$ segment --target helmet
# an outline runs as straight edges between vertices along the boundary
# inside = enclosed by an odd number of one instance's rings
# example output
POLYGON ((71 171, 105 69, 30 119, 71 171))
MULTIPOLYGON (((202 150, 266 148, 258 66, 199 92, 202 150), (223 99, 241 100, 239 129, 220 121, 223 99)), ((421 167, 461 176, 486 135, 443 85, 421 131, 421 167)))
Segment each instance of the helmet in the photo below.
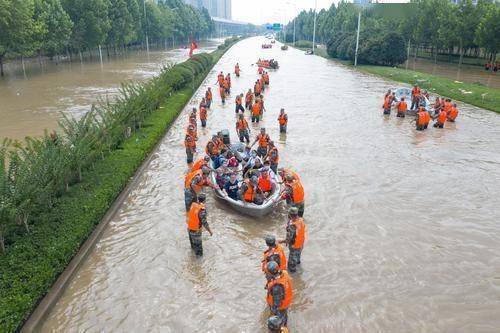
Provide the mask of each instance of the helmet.
POLYGON ((298 215, 298 208, 296 207, 291 207, 289 210, 289 214, 292 216, 294 216, 298 215))
POLYGON ((293 176, 289 174, 287 174, 285 178, 286 181, 290 182, 294 180, 293 176))
POLYGON ((269 330, 274 331, 280 330, 281 328, 282 321, 281 321, 280 317, 274 315, 270 317, 269 317, 267 321, 267 325, 269 330))
POLYGON ((210 157, 208 156, 204 156, 204 161, 209 162, 210 161, 210 157))
POLYGON ((266 235, 264 239, 265 239, 266 244, 269 246, 273 246, 277 243, 276 242, 275 236, 271 235, 266 235))
POLYGON ((198 196, 198 201, 201 203, 205 202, 206 198, 206 195, 204 193, 200 193, 198 196))
POLYGON ((279 268, 278 264, 274 261, 269 261, 271 262, 268 262, 266 267, 268 272, 273 275, 276 275, 278 272, 279 268))
POLYGON ((208 167, 204 166, 202 168, 202 172, 204 175, 208 175, 210 173, 210 169, 208 167))
POLYGON ((256 176, 252 176, 251 181, 253 184, 257 184, 258 182, 258 178, 256 176))

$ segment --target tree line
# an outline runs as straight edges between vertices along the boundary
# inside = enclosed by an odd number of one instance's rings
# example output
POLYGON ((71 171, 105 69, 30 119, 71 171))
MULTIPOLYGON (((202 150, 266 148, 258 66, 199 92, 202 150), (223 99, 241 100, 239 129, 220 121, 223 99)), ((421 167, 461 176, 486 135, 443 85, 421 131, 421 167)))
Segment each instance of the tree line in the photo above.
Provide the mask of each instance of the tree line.
POLYGON ((214 24, 207 10, 187 5, 181 0, 160 0, 156 1, 140 0, 0 0, 0 72, 3 77, 3 64, 6 57, 23 57, 46 55, 50 57, 64 52, 77 54, 94 49, 102 45, 115 50, 131 45, 144 43, 147 34, 151 43, 162 43, 173 37, 185 40, 191 37, 198 37, 210 34, 214 29, 214 24))
MULTIPOLYGON (((407 47, 411 46, 413 56, 416 57, 418 51, 424 51, 436 60, 439 53, 459 58, 460 65, 464 56, 483 57, 494 62, 500 49, 500 5, 491 0, 478 0, 476 5, 470 0, 462 0, 456 5, 447 0, 414 0, 408 4, 377 4, 372 6, 362 7, 343 1, 337 5, 333 4, 328 10, 322 9, 317 15, 316 40, 327 45, 329 56, 350 60, 354 58, 356 39, 358 14, 361 10, 361 22, 358 61, 371 64, 392 65, 404 62, 407 57, 407 47)), ((296 39, 313 40, 314 11, 302 11, 296 18, 287 24, 285 37, 288 42, 293 40, 294 22, 296 39)))

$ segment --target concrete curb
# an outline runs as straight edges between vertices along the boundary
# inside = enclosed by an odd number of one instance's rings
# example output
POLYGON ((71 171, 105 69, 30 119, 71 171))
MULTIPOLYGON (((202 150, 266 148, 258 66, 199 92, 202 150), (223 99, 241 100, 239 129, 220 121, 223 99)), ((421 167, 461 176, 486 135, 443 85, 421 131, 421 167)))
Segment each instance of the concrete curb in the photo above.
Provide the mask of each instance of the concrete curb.
MULTIPOLYGON (((122 203, 139 182, 142 175, 158 151, 163 139, 185 107, 191 102, 196 91, 208 76, 220 58, 208 69, 204 78, 199 82, 195 86, 191 97, 182 108, 171 123, 166 129, 163 136, 155 145, 147 157, 135 172, 131 179, 115 200, 89 237, 85 241, 68 265, 53 284, 49 290, 19 330, 23 333, 40 332, 43 324, 52 309, 68 286, 74 275, 91 252, 114 216, 118 211, 122 203)), ((221 57, 236 44, 236 42, 223 52, 221 57)))

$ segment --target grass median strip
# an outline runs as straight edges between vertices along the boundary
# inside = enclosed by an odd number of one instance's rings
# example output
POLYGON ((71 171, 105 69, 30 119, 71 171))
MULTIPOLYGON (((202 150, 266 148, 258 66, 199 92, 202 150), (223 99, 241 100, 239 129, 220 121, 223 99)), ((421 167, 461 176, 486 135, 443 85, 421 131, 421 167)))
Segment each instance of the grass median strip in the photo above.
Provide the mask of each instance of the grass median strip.
MULTIPOLYGON (((214 65, 231 45, 238 40, 232 39, 211 54, 211 63, 198 71, 199 75, 195 77, 194 84, 185 81, 168 97, 162 97, 161 93, 156 94, 158 108, 145 116, 139 129, 135 131, 115 149, 106 154, 103 159, 96 159, 92 166, 83 169, 81 180, 72 185, 61 195, 56 197, 52 208, 39 210, 29 219, 29 232, 25 232, 22 227, 8 229, 5 254, 0 255, 0 332, 12 332, 19 328, 45 294, 104 216, 106 212, 159 141, 190 99, 194 91, 201 83, 214 65)), ((172 77, 158 79, 158 89, 172 81, 172 77)), ((204 66, 199 63, 195 64, 191 62, 180 65, 184 71, 191 66, 204 66)))

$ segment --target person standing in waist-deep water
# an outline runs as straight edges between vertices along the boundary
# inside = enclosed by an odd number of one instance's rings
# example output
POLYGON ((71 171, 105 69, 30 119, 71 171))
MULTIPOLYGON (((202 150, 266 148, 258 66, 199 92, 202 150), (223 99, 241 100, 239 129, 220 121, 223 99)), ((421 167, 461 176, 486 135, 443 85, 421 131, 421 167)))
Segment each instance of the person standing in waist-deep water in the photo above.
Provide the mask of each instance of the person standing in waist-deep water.
POLYGON ((287 131, 288 116, 285 112, 285 110, 286 109, 282 108, 279 115, 278 120, 279 125, 280 133, 286 133, 287 131))
POLYGON ((289 210, 289 218, 286 229, 286 239, 280 242, 287 244, 289 249, 288 267, 288 271, 292 273, 296 271, 296 267, 301 264, 301 252, 302 252, 305 240, 305 226, 303 218, 298 216, 298 209, 295 207, 291 207, 289 210))
POLYGON ((235 99, 235 113, 237 114, 241 111, 243 114, 245 110, 242 104, 243 104, 243 94, 239 94, 241 95, 237 95, 235 99))
POLYGON ((269 273, 270 277, 266 285, 267 295, 267 301, 271 314, 280 317, 283 326, 287 326, 287 315, 288 309, 292 302, 293 298, 292 281, 286 270, 280 270, 278 265, 275 261, 270 261, 266 268, 269 273))
POLYGON ((197 256, 203 256, 202 237, 202 228, 205 228, 209 233, 211 237, 213 233, 211 230, 207 221, 207 213, 205 203, 206 198, 205 194, 201 193, 198 197, 196 202, 193 202, 188 213, 187 220, 187 225, 189 238, 191 247, 194 251, 197 256))

